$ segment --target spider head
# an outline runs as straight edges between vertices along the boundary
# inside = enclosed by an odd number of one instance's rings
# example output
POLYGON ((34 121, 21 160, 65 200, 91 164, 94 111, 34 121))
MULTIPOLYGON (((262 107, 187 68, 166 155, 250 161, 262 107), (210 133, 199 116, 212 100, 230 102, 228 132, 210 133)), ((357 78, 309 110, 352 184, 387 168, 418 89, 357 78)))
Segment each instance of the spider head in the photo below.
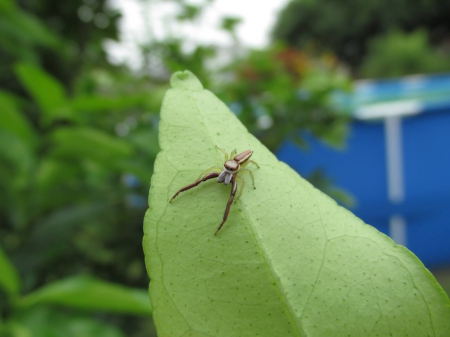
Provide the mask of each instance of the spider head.
POLYGON ((223 170, 220 174, 218 178, 218 182, 221 183, 223 182, 226 185, 230 182, 234 174, 238 172, 240 167, 240 165, 237 161, 233 160, 227 160, 224 164, 223 170))
POLYGON ((229 171, 235 171, 239 169, 240 165, 240 163, 234 160, 227 160, 224 164, 224 168, 228 170, 229 171))

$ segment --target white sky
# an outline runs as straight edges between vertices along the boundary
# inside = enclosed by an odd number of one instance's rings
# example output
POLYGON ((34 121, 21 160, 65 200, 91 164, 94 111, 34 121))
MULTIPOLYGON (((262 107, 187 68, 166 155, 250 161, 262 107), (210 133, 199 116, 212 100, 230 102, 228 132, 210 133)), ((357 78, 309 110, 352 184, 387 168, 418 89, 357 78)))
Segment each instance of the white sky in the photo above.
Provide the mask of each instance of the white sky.
MULTIPOLYGON (((105 45, 109 52, 110 60, 115 63, 126 63, 133 69, 138 69, 140 64, 138 44, 154 40, 161 40, 165 37, 187 37, 192 43, 212 44, 226 47, 232 45, 232 41, 229 35, 219 29, 222 17, 229 16, 238 17, 243 20, 237 27, 238 38, 244 47, 259 48, 266 46, 269 42, 270 32, 276 20, 278 12, 284 7, 289 0, 272 0, 268 1, 258 0, 215 0, 207 8, 196 24, 186 24, 180 25, 174 18, 178 7, 172 1, 156 0, 110 0, 111 6, 120 9, 123 15, 120 25, 120 43, 109 41, 105 45)), ((205 1, 191 0, 191 4, 199 4, 205 1)))

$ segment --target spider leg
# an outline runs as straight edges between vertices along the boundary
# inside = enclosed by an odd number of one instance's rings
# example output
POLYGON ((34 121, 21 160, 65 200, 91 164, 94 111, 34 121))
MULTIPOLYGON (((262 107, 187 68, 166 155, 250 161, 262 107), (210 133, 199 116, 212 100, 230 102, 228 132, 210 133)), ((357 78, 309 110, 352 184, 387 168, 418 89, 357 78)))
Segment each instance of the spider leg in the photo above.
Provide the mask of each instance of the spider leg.
POLYGON ((197 179, 198 180, 202 177, 206 175, 208 173, 212 172, 216 172, 220 173, 222 170, 221 168, 217 166, 215 166, 208 168, 208 169, 201 173, 197 179))
POLYGON ((235 202, 239 199, 242 194, 245 184, 244 180, 241 178, 237 176, 236 175, 236 180, 241 184, 239 188, 240 190, 235 200, 235 202))
POLYGON ((230 154, 230 159, 234 158, 236 156, 237 152, 237 151, 235 148, 230 154))
POLYGON ((247 161, 251 163, 253 163, 256 167, 257 165, 258 170, 260 167, 255 161, 251 160, 247 161))
POLYGON ((224 149, 220 148, 216 145, 215 147, 224 154, 225 158, 224 162, 225 161, 229 160, 228 159, 228 155, 226 151, 224 149))
POLYGON ((197 186, 198 185, 202 182, 219 176, 219 173, 217 172, 213 172, 204 176, 203 178, 199 179, 195 182, 182 188, 171 198, 169 202, 171 202, 176 198, 178 194, 185 191, 197 186))
POLYGON ((241 173, 241 175, 246 173, 250 174, 250 175, 252 182, 253 188, 256 189, 254 181, 254 177, 252 171, 249 170, 244 168, 245 169, 240 169, 239 173, 241 173))
POLYGON ((233 202, 233 200, 237 190, 236 175, 233 175, 232 180, 231 179, 232 186, 229 200, 226 207, 222 222, 217 229, 214 235, 216 235, 226 221, 230 210, 230 208, 233 202))
POLYGON ((246 163, 241 164, 242 169, 243 168, 249 164, 250 163, 251 163, 257 166, 258 170, 260 167, 256 162, 252 160, 249 160, 245 162, 246 163))

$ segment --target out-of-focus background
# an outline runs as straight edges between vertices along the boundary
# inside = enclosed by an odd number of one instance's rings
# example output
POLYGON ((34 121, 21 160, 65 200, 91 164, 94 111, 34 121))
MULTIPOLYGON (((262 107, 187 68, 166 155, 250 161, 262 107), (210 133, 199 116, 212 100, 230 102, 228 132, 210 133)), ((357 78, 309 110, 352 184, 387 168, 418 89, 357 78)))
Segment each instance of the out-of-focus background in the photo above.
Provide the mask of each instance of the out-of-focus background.
POLYGON ((253 134, 312 183, 367 222, 411 249, 436 276, 446 290, 450 290, 450 149, 450 1, 396 1, 281 0, 273 1, 197 0, 66 0, 0 0, 0 336, 155 336, 145 292, 148 284, 142 249, 142 227, 153 164, 158 148, 157 135, 160 105, 172 72, 188 69, 225 102, 253 134))

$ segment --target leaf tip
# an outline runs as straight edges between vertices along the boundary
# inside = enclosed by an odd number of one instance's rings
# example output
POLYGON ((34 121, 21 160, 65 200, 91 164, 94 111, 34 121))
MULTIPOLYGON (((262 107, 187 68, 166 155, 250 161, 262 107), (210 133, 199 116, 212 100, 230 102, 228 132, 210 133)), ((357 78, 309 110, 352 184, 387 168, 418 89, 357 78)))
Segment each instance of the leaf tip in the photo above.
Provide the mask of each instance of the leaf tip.
POLYGON ((204 89, 203 88, 203 86, 196 76, 191 72, 188 70, 184 70, 186 71, 180 71, 176 72, 172 75, 170 80, 170 84, 172 88, 183 88, 192 90, 196 91, 204 89))

